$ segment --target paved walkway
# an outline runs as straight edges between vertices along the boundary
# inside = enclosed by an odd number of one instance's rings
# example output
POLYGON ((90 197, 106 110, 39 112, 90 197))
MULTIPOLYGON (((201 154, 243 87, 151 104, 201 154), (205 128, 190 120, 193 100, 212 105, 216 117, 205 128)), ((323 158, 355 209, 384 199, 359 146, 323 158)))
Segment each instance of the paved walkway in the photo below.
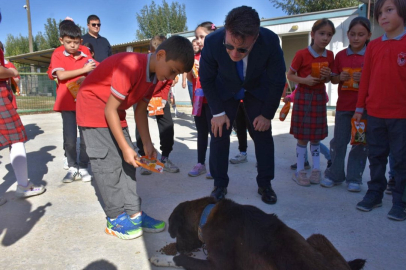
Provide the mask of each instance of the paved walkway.
MULTIPOLYGON (((21 116, 30 138, 26 144, 29 166, 29 176, 34 183, 46 185, 47 191, 44 195, 23 200, 15 199, 16 182, 9 160, 8 149, 0 150, 0 194, 7 198, 8 202, 0 208, 0 269, 152 269, 170 269, 151 266, 147 258, 158 254, 159 249, 173 242, 167 231, 156 234, 145 233, 143 237, 133 240, 122 240, 104 234, 105 216, 92 183, 75 182, 64 185, 61 180, 67 171, 63 170, 62 123, 59 113, 21 116)), ((255 205, 267 213, 275 213, 287 224, 306 237, 314 233, 325 234, 346 259, 367 258, 366 269, 403 269, 406 264, 405 248, 406 222, 395 222, 387 219, 386 215, 391 206, 391 196, 385 195, 382 207, 365 214, 355 209, 356 203, 361 200, 366 191, 366 184, 361 193, 348 193, 343 185, 328 189, 318 186, 300 187, 291 180, 290 164, 295 163, 295 141, 289 133, 289 119, 284 122, 273 120, 273 130, 276 152, 276 176, 272 184, 278 196, 278 203, 274 205, 264 205, 257 193, 255 159, 253 143, 249 140, 248 163, 229 166, 230 183, 227 197, 239 203, 255 205)), ((186 173, 196 164, 196 130, 188 108, 180 108, 188 113, 175 120, 175 146, 170 159, 181 168, 181 173, 144 176, 137 175, 138 192, 143 199, 143 208, 149 215, 166 221, 174 208, 181 202, 209 195, 213 185, 212 180, 206 180, 204 176, 189 178, 186 173)), ((159 149, 158 129, 155 121, 150 119, 150 127, 153 140, 159 149)), ((232 137, 230 157, 236 155, 238 146, 237 139, 232 137)), ((329 117, 329 137, 324 141, 327 145, 332 136, 334 119, 329 117)), ((128 117, 132 137, 134 141, 134 128, 133 115, 130 111, 128 117)), ((369 172, 367 168, 363 178, 364 184, 369 179, 369 172)), ((324 169, 327 163, 322 157, 321 165, 324 169)))

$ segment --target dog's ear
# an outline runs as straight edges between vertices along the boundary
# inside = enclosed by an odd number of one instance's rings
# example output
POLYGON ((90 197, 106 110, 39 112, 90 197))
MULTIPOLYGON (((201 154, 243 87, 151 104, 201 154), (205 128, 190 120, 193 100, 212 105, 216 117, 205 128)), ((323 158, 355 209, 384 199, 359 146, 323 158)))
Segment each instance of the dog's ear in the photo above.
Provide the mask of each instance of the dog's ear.
POLYGON ((171 237, 172 238, 176 238, 178 234, 179 229, 185 221, 184 218, 184 213, 185 203, 181 203, 175 208, 169 218, 169 226, 168 231, 171 237))

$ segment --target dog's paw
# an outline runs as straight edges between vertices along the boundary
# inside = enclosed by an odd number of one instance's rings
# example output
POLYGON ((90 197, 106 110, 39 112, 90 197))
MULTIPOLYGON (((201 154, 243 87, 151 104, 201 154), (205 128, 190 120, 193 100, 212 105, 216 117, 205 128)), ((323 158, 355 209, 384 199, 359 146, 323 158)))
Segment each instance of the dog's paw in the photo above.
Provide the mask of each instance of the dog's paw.
POLYGON ((175 258, 172 256, 161 255, 159 256, 154 256, 149 259, 152 264, 156 266, 165 267, 183 268, 183 267, 176 265, 174 261, 175 258))

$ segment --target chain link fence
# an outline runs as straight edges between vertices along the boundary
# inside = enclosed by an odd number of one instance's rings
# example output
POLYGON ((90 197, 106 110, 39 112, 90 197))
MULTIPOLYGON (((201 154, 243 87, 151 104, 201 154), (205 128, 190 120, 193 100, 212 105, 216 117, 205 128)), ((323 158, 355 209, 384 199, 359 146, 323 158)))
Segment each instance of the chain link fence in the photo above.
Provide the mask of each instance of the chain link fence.
POLYGON ((20 90, 20 95, 16 97, 17 104, 18 108, 18 113, 30 113, 52 111, 55 102, 56 94, 56 82, 49 79, 46 73, 20 73, 21 78, 18 83, 20 90))

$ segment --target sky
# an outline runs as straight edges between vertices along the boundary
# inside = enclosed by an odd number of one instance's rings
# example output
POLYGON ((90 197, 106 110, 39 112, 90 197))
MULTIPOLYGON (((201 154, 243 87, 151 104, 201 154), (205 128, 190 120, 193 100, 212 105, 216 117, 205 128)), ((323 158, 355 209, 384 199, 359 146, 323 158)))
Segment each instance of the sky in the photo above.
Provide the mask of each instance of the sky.
MULTIPOLYGON (((152 1, 138 0, 70 0, 66 1, 54 0, 30 0, 32 32, 34 37, 40 31, 44 33, 44 25, 48 18, 55 18, 56 22, 63 19, 67 16, 72 17, 76 23, 87 29, 87 24, 86 20, 89 15, 96 14, 101 20, 101 28, 100 35, 106 37, 112 45, 129 42, 136 40, 136 31, 138 27, 136 16, 145 5, 150 5, 152 1)), ((265 19, 286 16, 282 10, 274 8, 269 0, 233 0, 229 1, 213 0, 175 0, 181 4, 185 4, 188 30, 194 30, 199 23, 206 21, 212 21, 215 25, 219 26, 224 24, 225 17, 230 10, 241 5, 248 5, 254 8, 258 12, 261 19, 265 19)), ((0 9, 2 16, 2 21, 0 24, 0 41, 5 42, 8 34, 28 36, 28 32, 27 11, 22 7, 26 4, 26 0, 0 0, 0 9)), ((163 2, 156 0, 154 4, 159 5, 163 2)), ((172 0, 167 0, 167 3, 172 3, 172 0)))

